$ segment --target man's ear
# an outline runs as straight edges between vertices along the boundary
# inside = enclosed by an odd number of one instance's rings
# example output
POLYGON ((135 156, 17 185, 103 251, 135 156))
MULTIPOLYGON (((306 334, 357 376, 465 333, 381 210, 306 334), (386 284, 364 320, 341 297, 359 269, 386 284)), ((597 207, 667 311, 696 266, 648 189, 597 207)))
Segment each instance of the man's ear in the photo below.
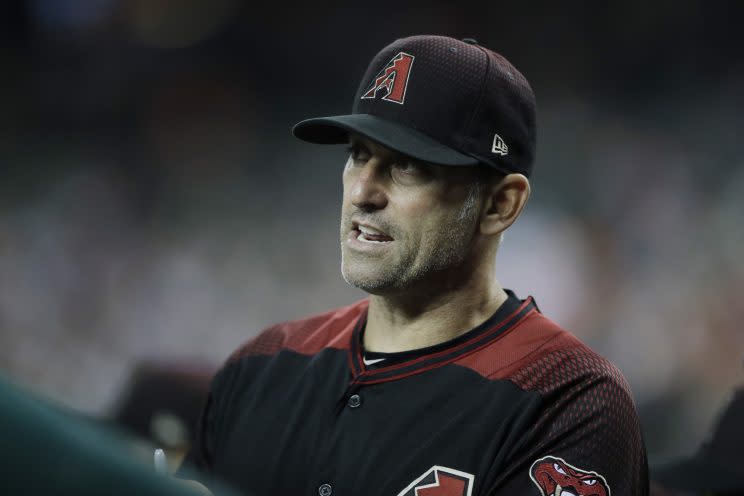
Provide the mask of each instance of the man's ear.
POLYGON ((523 174, 513 173, 505 176, 499 181, 485 187, 484 192, 486 201, 480 223, 480 230, 483 235, 495 235, 503 232, 515 221, 522 211, 530 196, 530 186, 529 181, 523 174))

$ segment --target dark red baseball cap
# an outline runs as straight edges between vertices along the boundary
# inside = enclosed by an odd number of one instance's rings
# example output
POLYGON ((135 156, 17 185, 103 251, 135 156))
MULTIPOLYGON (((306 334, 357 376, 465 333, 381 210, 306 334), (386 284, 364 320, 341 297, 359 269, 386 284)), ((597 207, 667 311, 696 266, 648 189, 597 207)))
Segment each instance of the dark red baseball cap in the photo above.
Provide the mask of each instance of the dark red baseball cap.
POLYGON ((525 77, 502 56, 480 45, 473 39, 459 40, 442 36, 424 35, 399 39, 382 49, 370 63, 355 96, 351 114, 309 119, 296 124, 292 131, 296 137, 309 142, 323 144, 347 144, 349 131, 355 132, 411 157, 438 165, 457 166, 487 165, 506 173, 517 172, 529 177, 533 168, 536 138, 535 96, 525 77))

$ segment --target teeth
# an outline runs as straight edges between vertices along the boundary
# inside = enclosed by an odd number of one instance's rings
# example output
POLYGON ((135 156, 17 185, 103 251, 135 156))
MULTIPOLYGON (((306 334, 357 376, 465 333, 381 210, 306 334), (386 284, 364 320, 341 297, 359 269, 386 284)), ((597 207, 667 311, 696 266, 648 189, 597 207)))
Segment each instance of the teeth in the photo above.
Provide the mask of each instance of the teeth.
POLYGON ((388 241, 383 241, 371 240, 364 237, 364 233, 360 233, 357 237, 357 240, 367 243, 378 244, 382 244, 390 242, 388 241))
POLYGON ((374 229, 365 226, 359 225, 359 229, 362 233, 367 234, 378 235, 383 234, 383 233, 374 229))

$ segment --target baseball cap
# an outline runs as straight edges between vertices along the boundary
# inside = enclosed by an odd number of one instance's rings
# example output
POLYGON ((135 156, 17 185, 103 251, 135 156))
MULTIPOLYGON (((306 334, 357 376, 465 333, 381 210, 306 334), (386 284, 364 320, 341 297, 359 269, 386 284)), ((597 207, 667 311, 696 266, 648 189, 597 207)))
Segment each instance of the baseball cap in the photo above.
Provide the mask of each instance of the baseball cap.
POLYGON ((536 137, 535 96, 525 77, 502 56, 480 45, 473 39, 459 40, 445 36, 421 35, 396 40, 377 53, 367 68, 355 95, 351 114, 307 119, 296 124, 291 132, 304 141, 321 144, 339 144, 348 142, 348 134, 353 131, 413 158, 434 164, 450 166, 468 166, 484 164, 506 173, 517 172, 529 177, 533 167, 536 137))
POLYGON ((693 455, 652 465, 651 470, 652 479, 659 482, 668 488, 689 491, 706 491, 727 493, 732 492, 744 492, 744 459, 741 450, 744 445, 744 387, 736 390, 715 424, 712 434, 693 455))

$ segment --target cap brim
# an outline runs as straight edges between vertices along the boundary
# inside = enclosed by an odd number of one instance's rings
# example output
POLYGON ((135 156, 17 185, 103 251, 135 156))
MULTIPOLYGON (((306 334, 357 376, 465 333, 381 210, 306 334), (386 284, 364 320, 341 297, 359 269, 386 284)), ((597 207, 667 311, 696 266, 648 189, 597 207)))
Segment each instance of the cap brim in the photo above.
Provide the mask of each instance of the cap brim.
POLYGON ((727 469, 712 461, 693 456, 669 462, 653 464, 651 468, 651 479, 660 483, 667 488, 691 491, 731 492, 744 490, 744 475, 727 469))
POLYGON ((299 139, 316 144, 337 144, 348 143, 348 132, 354 132, 373 140, 389 148, 419 160, 439 165, 456 166, 470 166, 479 164, 478 160, 444 145, 424 134, 411 128, 370 114, 352 114, 347 115, 313 118, 302 121, 295 125, 291 132, 299 139))

